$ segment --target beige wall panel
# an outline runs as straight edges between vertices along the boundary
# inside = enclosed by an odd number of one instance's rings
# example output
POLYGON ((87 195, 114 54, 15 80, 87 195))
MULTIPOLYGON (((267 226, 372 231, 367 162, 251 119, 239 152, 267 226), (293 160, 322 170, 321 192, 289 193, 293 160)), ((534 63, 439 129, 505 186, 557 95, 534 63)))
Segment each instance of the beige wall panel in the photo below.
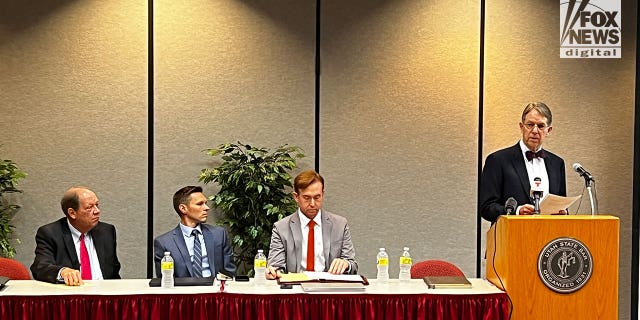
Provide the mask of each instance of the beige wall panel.
POLYGON ((326 180, 326 209, 349 218, 361 272, 369 277, 376 277, 375 258, 379 247, 386 247, 391 259, 390 273, 393 278, 398 276, 398 259, 404 246, 409 246, 415 262, 427 259, 445 259, 457 264, 470 276, 475 276, 475 249, 477 164, 479 37, 479 8, 477 2, 459 1, 327 1, 322 4, 322 56, 320 154, 320 169, 326 180))
MULTIPOLYGON (((183 185, 196 184, 200 169, 213 164, 210 157, 201 152, 204 148, 215 147, 222 143, 241 141, 252 145, 273 148, 286 143, 303 147, 307 156, 298 164, 304 168, 313 168, 314 159, 314 94, 315 2, 291 0, 263 1, 240 1, 219 0, 215 1, 164 1, 156 3, 155 22, 155 112, 154 212, 154 237, 177 226, 178 218, 171 205, 172 194, 183 185)), ((204 191, 208 194, 219 191, 213 184, 204 191)))
POLYGON ((11 158, 30 175, 18 185, 25 193, 12 197, 23 206, 13 220, 16 227, 14 235, 22 241, 17 246, 17 259, 29 267, 33 261, 35 244, 34 237, 38 227, 62 217, 60 198, 66 189, 74 185, 85 185, 96 191, 101 203, 101 220, 115 225, 117 230, 118 254, 122 264, 121 276, 127 278, 144 278, 146 234, 138 231, 146 229, 146 207, 147 83, 146 0, 94 1, 9 2, 0 13, 0 125, 3 133, 0 137, 0 158, 11 158))
POLYGON ((634 1, 623 1, 622 22, 622 59, 559 59, 559 3, 552 1, 543 2, 537 1, 517 2, 502 0, 489 0, 486 9, 486 40, 484 134, 484 156, 496 150, 515 144, 521 136, 518 126, 522 110, 529 101, 545 101, 553 112, 553 132, 545 142, 544 147, 564 158, 567 172, 567 191, 569 195, 583 194, 584 198, 579 209, 575 206, 571 208, 573 212, 590 213, 588 195, 584 189, 584 181, 572 169, 572 163, 579 162, 596 177, 600 212, 620 216, 620 272, 619 303, 620 319, 629 319, 631 277, 630 270, 631 243, 634 94, 636 11, 634 1))

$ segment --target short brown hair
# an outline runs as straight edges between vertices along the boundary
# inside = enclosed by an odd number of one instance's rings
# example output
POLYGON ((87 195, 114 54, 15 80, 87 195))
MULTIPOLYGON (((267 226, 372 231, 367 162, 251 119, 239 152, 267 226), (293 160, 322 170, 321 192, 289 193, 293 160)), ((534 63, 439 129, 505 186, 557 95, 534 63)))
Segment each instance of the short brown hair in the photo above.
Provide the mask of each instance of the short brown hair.
POLYGON ((294 191, 299 194, 300 189, 304 189, 313 183, 317 181, 321 182, 324 190, 324 180, 322 176, 318 173, 313 170, 308 170, 300 173, 294 180, 294 191))
POLYGON ((186 186, 176 191, 173 197, 173 205, 174 209, 179 216, 183 216, 179 209, 179 205, 182 204, 188 205, 190 200, 191 194, 196 193, 202 193, 203 191, 202 187, 198 186, 186 186))

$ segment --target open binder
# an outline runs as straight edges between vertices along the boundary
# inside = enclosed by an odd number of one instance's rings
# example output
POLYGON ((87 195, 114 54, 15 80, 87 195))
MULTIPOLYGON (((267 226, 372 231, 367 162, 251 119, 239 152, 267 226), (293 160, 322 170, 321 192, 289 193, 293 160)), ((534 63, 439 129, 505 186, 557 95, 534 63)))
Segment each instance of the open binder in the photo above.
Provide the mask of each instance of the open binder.
POLYGON ((282 274, 280 278, 277 279, 278 284, 297 284, 317 282, 318 283, 360 283, 364 285, 368 285, 369 283, 366 277, 362 275, 345 275, 343 274, 337 275, 326 272, 312 272, 307 271, 300 273, 290 273, 282 274))

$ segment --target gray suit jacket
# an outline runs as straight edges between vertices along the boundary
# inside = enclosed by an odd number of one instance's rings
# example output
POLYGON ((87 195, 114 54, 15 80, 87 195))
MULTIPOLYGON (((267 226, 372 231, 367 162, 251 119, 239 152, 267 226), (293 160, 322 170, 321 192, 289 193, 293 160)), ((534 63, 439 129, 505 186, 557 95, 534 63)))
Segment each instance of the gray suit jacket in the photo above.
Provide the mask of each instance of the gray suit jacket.
MULTIPOLYGON (((303 272, 301 262, 303 258, 301 252, 303 239, 300 220, 297 212, 284 218, 274 224, 270 245, 268 264, 277 268, 285 268, 289 272, 303 272)), ((348 261, 350 265, 349 274, 356 274, 358 270, 358 266, 355 260, 355 250, 351 239, 350 230, 345 218, 331 213, 321 209, 323 244, 325 263, 325 272, 329 269, 332 261, 336 258, 340 258, 348 261)))
MULTIPOLYGON (((165 251, 169 251, 174 261, 174 277, 193 277, 191 258, 179 225, 172 230, 164 234, 157 237, 154 241, 154 256, 155 268, 157 277, 161 277, 160 263, 165 251)), ((210 268, 213 278, 220 270, 225 269, 235 275, 236 267, 233 262, 233 256, 226 230, 222 227, 205 224, 200 224, 208 258, 210 268)))

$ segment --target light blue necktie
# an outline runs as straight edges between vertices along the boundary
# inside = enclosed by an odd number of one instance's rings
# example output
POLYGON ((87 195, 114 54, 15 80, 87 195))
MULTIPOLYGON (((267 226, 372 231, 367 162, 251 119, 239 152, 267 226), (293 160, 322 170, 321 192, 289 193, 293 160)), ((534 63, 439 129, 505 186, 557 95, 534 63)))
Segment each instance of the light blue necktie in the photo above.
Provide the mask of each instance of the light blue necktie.
POLYGON ((201 245, 199 237, 199 232, 196 228, 192 232, 193 237, 194 235, 194 247, 193 245, 194 258, 192 263, 193 265, 193 273, 194 277, 201 278, 202 276, 202 256, 201 245))

